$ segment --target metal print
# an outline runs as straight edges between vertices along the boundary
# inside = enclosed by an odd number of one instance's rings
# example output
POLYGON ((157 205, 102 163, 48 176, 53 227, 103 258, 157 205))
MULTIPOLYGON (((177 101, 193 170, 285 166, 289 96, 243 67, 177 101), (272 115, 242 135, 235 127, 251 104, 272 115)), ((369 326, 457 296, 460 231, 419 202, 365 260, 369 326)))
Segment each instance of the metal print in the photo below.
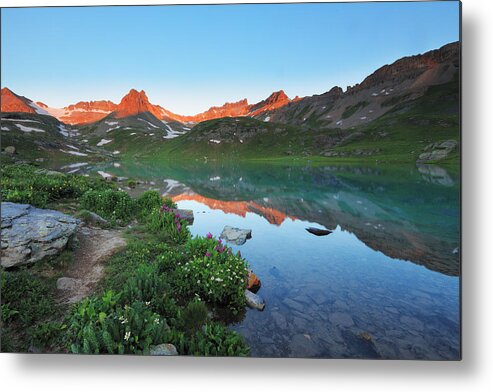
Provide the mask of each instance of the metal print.
POLYGON ((354 3, 10 8, 1 9, 1 284, 1 352, 46 353, 448 360, 460 360, 460 3, 455 1, 354 3))

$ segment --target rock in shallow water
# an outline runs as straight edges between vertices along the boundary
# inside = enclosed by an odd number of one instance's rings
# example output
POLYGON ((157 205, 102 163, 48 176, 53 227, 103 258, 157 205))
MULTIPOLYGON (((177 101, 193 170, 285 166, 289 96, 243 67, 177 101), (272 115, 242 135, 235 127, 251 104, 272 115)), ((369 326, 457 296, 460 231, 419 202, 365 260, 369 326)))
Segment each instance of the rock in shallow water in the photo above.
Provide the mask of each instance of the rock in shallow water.
POLYGON ((229 226, 225 226, 220 236, 221 239, 225 239, 227 242, 232 243, 238 245, 243 245, 246 241, 246 240, 251 238, 252 229, 242 229, 236 228, 229 226))
POLYGON ((245 292, 246 302, 248 306, 255 309, 262 310, 265 308, 265 303, 263 299, 259 295, 255 294, 248 290, 245 290, 245 292))
POLYGON ((5 202, 0 204, 2 212, 1 223, 1 266, 5 268, 34 263, 48 257, 52 257, 57 255, 66 248, 68 242, 73 236, 80 221, 58 211, 35 208, 30 205, 5 202))

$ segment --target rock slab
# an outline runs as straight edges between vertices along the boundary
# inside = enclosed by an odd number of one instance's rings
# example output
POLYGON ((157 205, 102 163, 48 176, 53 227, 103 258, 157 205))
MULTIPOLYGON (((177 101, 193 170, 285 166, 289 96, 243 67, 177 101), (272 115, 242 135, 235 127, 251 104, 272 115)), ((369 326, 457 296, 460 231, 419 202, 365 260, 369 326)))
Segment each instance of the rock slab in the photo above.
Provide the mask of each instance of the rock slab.
POLYGON ((1 266, 6 268, 34 263, 49 257, 55 256, 65 249, 69 241, 74 235, 80 221, 70 216, 57 211, 37 208, 27 204, 20 204, 8 202, 2 202, 1 207, 1 266))
POLYGON ((251 238, 252 229, 244 229, 236 228, 229 226, 225 226, 221 234, 220 233, 220 238, 225 240, 230 243, 238 245, 243 245, 246 241, 246 240, 251 238))

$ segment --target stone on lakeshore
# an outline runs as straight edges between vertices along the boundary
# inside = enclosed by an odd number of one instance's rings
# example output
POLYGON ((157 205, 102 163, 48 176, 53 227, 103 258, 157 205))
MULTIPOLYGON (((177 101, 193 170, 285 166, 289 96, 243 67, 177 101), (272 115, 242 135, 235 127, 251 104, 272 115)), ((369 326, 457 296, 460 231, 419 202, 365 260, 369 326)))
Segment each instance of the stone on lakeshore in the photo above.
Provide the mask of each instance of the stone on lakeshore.
POLYGON ((245 290, 245 292, 246 302, 248 306, 255 309, 262 310, 265 308, 265 303, 263 299, 258 295, 248 290, 245 290))
POLYGON ((79 220, 57 211, 37 208, 27 204, 18 204, 4 201, 1 205, 1 266, 6 268, 34 263, 49 257, 55 256, 62 252, 73 237, 79 224, 79 220))
POLYGON ((181 216, 181 219, 185 220, 189 225, 193 225, 194 219, 194 217, 193 210, 177 209, 173 209, 170 211, 181 216))
POLYGON ((177 356, 178 354, 176 347, 172 344, 159 344, 161 345, 157 345, 150 348, 150 355, 153 356, 177 356))
POLYGON ((249 269, 248 272, 247 278, 246 289, 251 291, 255 293, 260 289, 261 285, 261 283, 257 276, 253 273, 253 271, 249 269))
POLYGON ((243 245, 246 241, 246 240, 251 238, 252 229, 242 229, 236 228, 229 226, 225 226, 221 234, 220 233, 220 238, 225 240, 230 243, 238 245, 243 245))

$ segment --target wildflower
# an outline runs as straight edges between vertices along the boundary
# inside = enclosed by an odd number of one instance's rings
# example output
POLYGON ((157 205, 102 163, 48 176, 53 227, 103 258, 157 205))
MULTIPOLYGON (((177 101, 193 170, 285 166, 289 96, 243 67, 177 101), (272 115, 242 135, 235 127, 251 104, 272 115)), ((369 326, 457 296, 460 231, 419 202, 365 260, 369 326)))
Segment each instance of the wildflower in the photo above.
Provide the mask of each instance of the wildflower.
POLYGON ((150 301, 146 301, 145 304, 147 306, 151 305, 150 304, 150 301))
POLYGON ((130 337, 131 333, 132 332, 128 331, 126 332, 124 337, 125 341, 128 341, 130 337))
POLYGON ((224 280, 220 278, 215 278, 215 281, 220 282, 222 282, 224 280))
POLYGON ((232 254, 232 250, 230 249, 228 249, 228 254, 231 255, 232 254))
POLYGON ((177 225, 177 229, 180 233, 181 229, 181 225, 178 221, 177 225))
POLYGON ((208 232, 210 233, 207 233, 206 238, 208 239, 212 239, 213 236, 212 233, 208 232))
POLYGON ((121 322, 121 324, 124 324, 128 322, 127 318, 124 318, 121 322))
POLYGON ((205 254, 206 257, 211 257, 211 253, 207 251, 205 254))
POLYGON ((154 319, 154 323, 157 324, 161 323, 160 322, 159 318, 155 318, 157 319, 154 319))
POLYGON ((220 237, 218 240, 218 244, 222 244, 222 240, 220 237))

